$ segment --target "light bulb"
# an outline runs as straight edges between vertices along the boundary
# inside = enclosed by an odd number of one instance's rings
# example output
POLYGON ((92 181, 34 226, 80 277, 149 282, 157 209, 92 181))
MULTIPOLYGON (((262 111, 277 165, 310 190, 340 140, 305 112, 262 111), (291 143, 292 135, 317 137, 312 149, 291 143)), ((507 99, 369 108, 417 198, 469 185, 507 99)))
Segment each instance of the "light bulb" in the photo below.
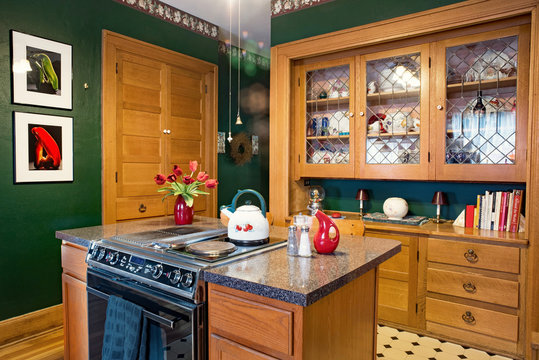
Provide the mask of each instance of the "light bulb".
POLYGON ((238 113, 237 118, 235 124, 238 125, 242 125, 243 123, 239 114, 238 113))

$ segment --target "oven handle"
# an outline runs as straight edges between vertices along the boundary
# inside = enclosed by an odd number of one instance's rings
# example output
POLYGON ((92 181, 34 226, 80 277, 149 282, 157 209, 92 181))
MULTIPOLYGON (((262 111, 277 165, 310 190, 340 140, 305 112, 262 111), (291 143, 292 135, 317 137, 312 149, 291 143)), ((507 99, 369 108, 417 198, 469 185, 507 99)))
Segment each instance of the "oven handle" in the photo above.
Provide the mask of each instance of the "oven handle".
MULTIPOLYGON (((177 319, 175 318, 169 319, 155 314, 144 309, 142 310, 143 316, 144 316, 152 320, 157 322, 162 325, 166 326, 171 329, 175 327, 177 319)), ((98 290, 88 287, 87 288, 88 292, 101 298, 108 301, 109 297, 110 296, 98 290)))

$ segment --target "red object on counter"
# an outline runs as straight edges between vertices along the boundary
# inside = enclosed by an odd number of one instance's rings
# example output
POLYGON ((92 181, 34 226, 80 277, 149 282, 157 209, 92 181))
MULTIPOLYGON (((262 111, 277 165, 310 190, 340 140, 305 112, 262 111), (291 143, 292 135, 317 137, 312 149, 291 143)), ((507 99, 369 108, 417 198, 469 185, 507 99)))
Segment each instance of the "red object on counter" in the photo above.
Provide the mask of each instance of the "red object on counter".
POLYGON ((333 212, 331 216, 334 218, 340 218, 342 216, 341 213, 337 212, 333 212))
POLYGON ((473 227, 474 217, 475 209, 475 205, 466 205, 465 218, 465 227, 473 227))
POLYGON ((174 218, 176 225, 181 225, 192 224, 193 219, 194 215, 194 210, 192 206, 187 206, 184 199, 182 195, 178 195, 174 207, 174 218))
POLYGON ((333 252, 337 248, 339 241, 340 236, 339 231, 335 223, 326 215, 321 211, 316 211, 315 216, 319 222, 319 228, 317 233, 315 234, 313 242, 314 242, 314 246, 317 252, 323 254, 328 254, 333 252), (332 238, 330 232, 330 231, 333 227, 335 234, 332 238))

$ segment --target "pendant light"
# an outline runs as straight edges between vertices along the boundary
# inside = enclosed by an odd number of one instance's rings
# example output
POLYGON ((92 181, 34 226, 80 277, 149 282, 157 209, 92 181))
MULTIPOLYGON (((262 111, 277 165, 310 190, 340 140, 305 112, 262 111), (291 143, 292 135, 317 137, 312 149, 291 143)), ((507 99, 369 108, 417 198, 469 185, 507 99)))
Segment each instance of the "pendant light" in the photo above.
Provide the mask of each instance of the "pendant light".
POLYGON ((232 52, 232 46, 231 39, 232 31, 231 33, 232 4, 232 0, 229 0, 229 30, 230 38, 228 42, 229 50, 229 100, 228 113, 229 117, 228 136, 227 141, 228 139, 229 143, 232 141, 231 130, 231 97, 232 93, 231 86, 232 81, 231 80, 232 70, 231 72, 232 52))
POLYGON ((237 116, 236 120, 235 125, 242 125, 243 123, 240 116, 240 92, 241 88, 240 87, 241 59, 242 52, 241 47, 241 30, 240 32, 241 24, 241 0, 238 0, 238 88, 237 111, 237 116))

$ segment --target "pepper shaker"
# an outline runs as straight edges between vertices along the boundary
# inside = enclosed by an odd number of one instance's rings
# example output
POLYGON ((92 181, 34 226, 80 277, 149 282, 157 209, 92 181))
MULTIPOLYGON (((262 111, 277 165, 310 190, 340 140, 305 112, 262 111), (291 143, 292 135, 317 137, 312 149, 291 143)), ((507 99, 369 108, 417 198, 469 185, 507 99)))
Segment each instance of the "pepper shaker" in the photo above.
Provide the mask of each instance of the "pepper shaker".
POLYGON ((287 254, 290 256, 297 256, 298 254, 298 245, 297 230, 297 226, 293 225, 290 225, 288 229, 288 237, 287 250, 287 254))
POLYGON ((302 257, 310 257, 312 253, 311 252, 311 248, 309 236, 309 227, 305 225, 301 226, 301 234, 300 238, 299 245, 298 255, 302 257))

